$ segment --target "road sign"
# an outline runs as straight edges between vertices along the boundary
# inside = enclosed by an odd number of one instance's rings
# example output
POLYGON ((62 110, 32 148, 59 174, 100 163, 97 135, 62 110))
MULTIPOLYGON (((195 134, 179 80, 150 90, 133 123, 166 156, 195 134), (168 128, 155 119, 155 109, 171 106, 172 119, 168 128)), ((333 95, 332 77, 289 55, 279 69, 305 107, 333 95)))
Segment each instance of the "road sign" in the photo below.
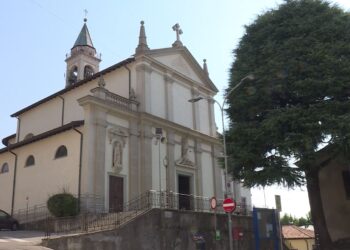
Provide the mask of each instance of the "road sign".
POLYGON ((235 201, 231 198, 226 198, 223 203, 223 208, 226 213, 231 213, 235 210, 236 206, 236 205, 235 201))
POLYGON ((211 209, 216 209, 217 205, 217 201, 215 197, 212 197, 210 200, 211 209))

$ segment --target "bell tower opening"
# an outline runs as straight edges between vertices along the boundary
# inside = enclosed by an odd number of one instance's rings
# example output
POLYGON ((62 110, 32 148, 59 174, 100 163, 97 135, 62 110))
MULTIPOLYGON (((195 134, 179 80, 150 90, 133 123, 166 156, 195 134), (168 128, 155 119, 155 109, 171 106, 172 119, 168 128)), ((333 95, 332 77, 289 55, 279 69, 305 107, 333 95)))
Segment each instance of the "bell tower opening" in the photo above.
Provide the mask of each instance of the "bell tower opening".
POLYGON ((66 71, 66 87, 73 85, 82 80, 91 77, 95 73, 99 71, 99 64, 101 60, 100 56, 97 54, 96 50, 93 45, 88 28, 86 23, 88 19, 84 18, 84 24, 71 50, 70 54, 66 55, 67 70, 66 71))

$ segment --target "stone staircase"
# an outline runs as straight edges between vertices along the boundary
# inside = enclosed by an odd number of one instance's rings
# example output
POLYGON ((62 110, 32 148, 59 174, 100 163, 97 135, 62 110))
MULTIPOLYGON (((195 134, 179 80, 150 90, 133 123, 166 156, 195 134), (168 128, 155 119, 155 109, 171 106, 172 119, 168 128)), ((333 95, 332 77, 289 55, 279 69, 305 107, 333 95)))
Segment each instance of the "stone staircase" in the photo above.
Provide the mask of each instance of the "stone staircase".
POLYGON ((100 217, 96 218, 96 217, 92 220, 87 223, 86 227, 86 231, 88 232, 92 232, 108 230, 112 230, 120 227, 128 223, 133 220, 139 216, 143 216, 142 215, 147 213, 150 209, 146 209, 142 210, 128 211, 123 212, 119 212, 103 214, 100 217))

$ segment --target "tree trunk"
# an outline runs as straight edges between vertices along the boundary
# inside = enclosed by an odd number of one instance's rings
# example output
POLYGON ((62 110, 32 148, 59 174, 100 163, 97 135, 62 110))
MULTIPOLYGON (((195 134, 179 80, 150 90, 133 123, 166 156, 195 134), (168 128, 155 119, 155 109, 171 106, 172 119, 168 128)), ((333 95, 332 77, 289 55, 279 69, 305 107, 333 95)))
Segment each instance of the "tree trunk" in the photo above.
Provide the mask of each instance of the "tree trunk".
POLYGON ((315 244, 319 244, 317 250, 332 250, 332 241, 329 234, 325 218, 323 206, 321 196, 319 182, 319 171, 311 171, 306 173, 307 186, 310 206, 311 210, 311 215, 315 231, 315 244), (318 237, 318 242, 316 241, 318 237))

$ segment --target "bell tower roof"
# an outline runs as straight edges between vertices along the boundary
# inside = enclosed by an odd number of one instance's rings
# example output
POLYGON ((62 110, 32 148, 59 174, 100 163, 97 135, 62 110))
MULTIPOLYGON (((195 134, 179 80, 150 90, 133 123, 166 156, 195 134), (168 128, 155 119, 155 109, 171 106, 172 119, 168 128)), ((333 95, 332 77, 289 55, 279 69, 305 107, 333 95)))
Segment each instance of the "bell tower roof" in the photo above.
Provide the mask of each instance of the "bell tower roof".
POLYGON ((93 48, 94 48, 91 37, 89 33, 88 27, 87 27, 86 23, 87 19, 85 17, 84 22, 84 24, 80 32, 78 37, 75 42, 73 48, 77 46, 89 46, 93 48))

